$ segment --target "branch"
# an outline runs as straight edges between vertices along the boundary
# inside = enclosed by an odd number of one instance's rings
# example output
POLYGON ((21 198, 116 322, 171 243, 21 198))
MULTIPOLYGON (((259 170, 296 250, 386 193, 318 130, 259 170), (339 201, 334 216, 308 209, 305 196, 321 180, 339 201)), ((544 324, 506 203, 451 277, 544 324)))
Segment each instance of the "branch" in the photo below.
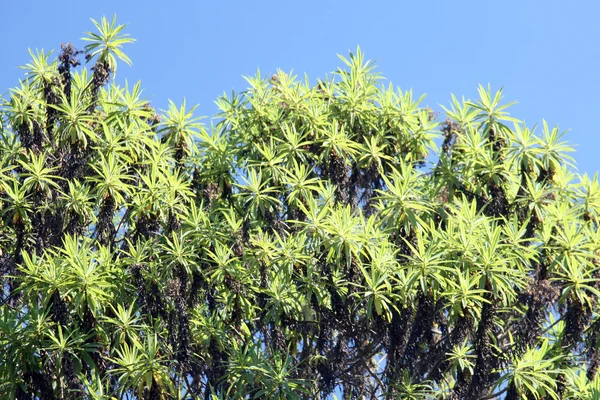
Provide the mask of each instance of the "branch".
POLYGON ((499 392, 484 396, 479 398, 479 400, 488 400, 496 398, 500 396, 506 392, 508 390, 509 386, 508 384, 505 388, 500 391, 499 392))

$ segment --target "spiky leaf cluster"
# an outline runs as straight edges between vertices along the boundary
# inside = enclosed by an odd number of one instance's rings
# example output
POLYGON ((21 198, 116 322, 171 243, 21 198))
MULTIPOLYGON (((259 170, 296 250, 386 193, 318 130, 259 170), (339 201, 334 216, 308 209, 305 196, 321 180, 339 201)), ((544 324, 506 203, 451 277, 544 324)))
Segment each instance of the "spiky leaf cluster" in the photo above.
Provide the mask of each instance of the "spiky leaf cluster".
POLYGON ((121 33, 124 26, 102 19, 81 51, 64 44, 55 61, 48 52, 32 52, 24 80, 8 93, 1 107, 0 184, 0 302, 0 393, 3 398, 271 399, 378 398, 428 399, 521 398, 595 398, 600 395, 598 340, 598 281, 600 193, 597 178, 572 174, 571 148, 559 130, 544 123, 534 130, 509 115, 500 93, 480 86, 478 101, 452 99, 443 122, 408 91, 385 85, 360 50, 344 59, 336 73, 314 82, 279 71, 270 77, 250 76, 248 90, 219 98, 217 123, 208 130, 185 102, 158 113, 143 97, 141 84, 118 86, 112 79, 118 60, 130 63, 121 46, 134 41, 121 33))

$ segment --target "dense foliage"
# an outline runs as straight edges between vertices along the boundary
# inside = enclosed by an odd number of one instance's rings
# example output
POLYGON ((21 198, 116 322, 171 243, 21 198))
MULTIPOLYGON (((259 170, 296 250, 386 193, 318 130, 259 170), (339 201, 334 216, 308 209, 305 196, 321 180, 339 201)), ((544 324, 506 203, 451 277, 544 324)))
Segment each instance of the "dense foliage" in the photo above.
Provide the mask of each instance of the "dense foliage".
POLYGON ((215 126, 207 129, 184 102, 158 114, 143 97, 140 84, 119 86, 112 79, 119 61, 130 62, 121 47, 133 40, 122 33, 123 26, 102 18, 82 51, 64 44, 56 60, 42 51, 32 52, 25 79, 6 95, 1 107, 0 182, 0 397, 21 399, 328 398, 476 399, 600 398, 598 287, 600 190, 596 179, 572 174, 570 149, 558 129, 543 123, 535 130, 508 115, 500 93, 481 87, 477 101, 453 99, 443 118, 420 106, 411 93, 386 85, 359 51, 341 60, 344 66, 315 85, 280 71, 270 78, 248 77, 249 90, 217 100, 221 113, 215 126))

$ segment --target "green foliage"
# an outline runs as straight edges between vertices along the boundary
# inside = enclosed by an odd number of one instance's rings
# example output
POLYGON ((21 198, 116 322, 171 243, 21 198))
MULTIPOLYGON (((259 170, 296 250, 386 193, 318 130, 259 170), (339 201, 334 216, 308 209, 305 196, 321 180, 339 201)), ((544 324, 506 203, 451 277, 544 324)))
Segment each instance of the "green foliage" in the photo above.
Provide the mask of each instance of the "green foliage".
POLYGON ((25 78, 2 102, 0 115, 0 398, 186 399, 284 399, 369 398, 431 399, 518 398, 586 399, 599 397, 599 332, 600 188, 596 177, 573 175, 571 149, 558 128, 529 128, 509 114, 500 92, 481 87, 475 102, 453 96, 443 123, 410 92, 382 85, 382 78, 360 50, 341 59, 343 67, 316 83, 279 71, 268 80, 260 75, 247 78, 248 90, 219 98, 218 124, 207 129, 185 101, 159 114, 143 97, 140 82, 122 87, 111 81, 119 61, 130 62, 122 47, 133 41, 114 20, 101 19, 86 37, 85 57, 92 69, 78 68, 80 52, 65 44, 55 62, 45 51, 32 51, 25 78))

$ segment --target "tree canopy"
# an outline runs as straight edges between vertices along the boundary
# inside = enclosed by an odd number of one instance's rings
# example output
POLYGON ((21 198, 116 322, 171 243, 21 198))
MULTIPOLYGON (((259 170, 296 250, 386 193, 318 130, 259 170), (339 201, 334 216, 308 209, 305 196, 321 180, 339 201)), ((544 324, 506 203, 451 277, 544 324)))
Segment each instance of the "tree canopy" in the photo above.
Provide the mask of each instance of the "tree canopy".
POLYGON ((272 75, 247 77, 248 90, 219 97, 216 121, 208 127, 189 105, 170 102, 167 110, 156 111, 143 96, 141 83, 118 85, 113 78, 119 62, 131 63, 122 47, 134 41, 122 31, 125 27, 103 17, 86 36, 82 51, 66 43, 55 58, 44 51, 33 51, 23 80, 3 97, 0 114, 0 397, 22 399, 323 399, 327 398, 454 399, 600 399, 599 354, 600 189, 597 178, 574 173, 572 149, 557 126, 530 127, 509 115, 500 91, 480 86, 478 100, 451 98, 449 106, 438 112, 422 106, 413 93, 387 84, 359 49, 343 58, 336 72, 315 81, 279 71, 272 75))

